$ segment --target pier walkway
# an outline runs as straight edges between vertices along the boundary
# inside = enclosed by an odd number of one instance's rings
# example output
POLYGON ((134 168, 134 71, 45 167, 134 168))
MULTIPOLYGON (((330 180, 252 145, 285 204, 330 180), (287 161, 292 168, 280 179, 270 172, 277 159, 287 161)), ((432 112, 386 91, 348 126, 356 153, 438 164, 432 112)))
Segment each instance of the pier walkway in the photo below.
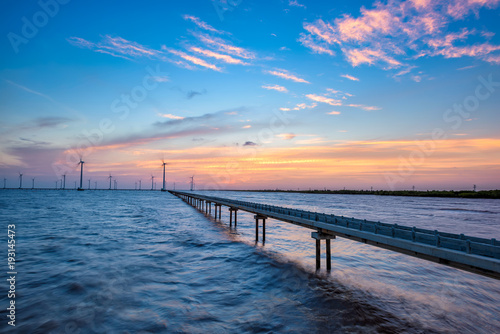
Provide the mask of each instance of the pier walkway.
POLYGON ((326 264, 327 270, 331 270, 331 261, 330 240, 339 237, 345 238, 453 267, 494 278, 500 279, 500 242, 495 239, 487 239, 464 235, 448 233, 431 230, 357 219, 284 207, 242 201, 177 191, 169 192, 210 215, 214 204, 214 217, 221 219, 221 207, 225 206, 229 208, 231 226, 233 222, 233 212, 235 227, 237 223, 237 210, 243 210, 254 214, 256 242, 259 237, 259 227, 262 227, 262 240, 265 241, 266 219, 270 218, 283 221, 314 230, 311 234, 312 238, 316 239, 316 268, 320 269, 320 240, 326 240, 326 264))

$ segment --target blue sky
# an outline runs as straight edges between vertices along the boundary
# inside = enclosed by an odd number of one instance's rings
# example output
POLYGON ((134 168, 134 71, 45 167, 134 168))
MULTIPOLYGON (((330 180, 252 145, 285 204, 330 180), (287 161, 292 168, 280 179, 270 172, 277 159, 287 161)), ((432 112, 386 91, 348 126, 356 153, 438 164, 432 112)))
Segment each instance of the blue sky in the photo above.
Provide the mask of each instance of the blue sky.
POLYGON ((500 142, 498 136, 500 88, 493 83, 500 81, 499 1, 399 1, 383 2, 355 1, 341 4, 306 1, 208 1, 174 2, 148 1, 138 3, 58 1, 22 3, 5 1, 2 20, 0 87, 2 122, 0 130, 0 170, 11 186, 17 186, 19 171, 36 179, 39 186, 52 186, 65 172, 73 180, 79 175, 74 156, 82 156, 86 162, 86 177, 104 184, 108 174, 114 174, 122 187, 133 188, 136 181, 160 175, 162 158, 170 162, 168 182, 186 186, 188 177, 196 173, 199 187, 226 188, 399 188, 406 189, 414 185, 423 189, 446 188, 498 188, 500 142), (436 138, 431 134, 438 128, 445 134, 436 138), (426 152, 419 143, 433 148, 426 152))

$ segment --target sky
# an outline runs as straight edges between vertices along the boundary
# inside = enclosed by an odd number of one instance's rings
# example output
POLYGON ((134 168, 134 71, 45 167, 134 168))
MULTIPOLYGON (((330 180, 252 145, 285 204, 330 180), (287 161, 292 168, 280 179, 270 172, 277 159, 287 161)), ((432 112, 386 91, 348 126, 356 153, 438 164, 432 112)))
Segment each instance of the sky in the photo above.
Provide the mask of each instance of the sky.
POLYGON ((327 1, 285 0, 251 1, 247 0, 147 1, 136 2, 47 0, 24 2, 6 0, 0 15, 0 174, 7 187, 19 187, 19 173, 23 173, 23 187, 60 187, 65 174, 67 189, 79 184, 80 158, 84 161, 83 187, 108 188, 110 174, 120 188, 151 188, 153 175, 158 189, 162 188, 162 161, 166 162, 167 189, 187 189, 192 175, 197 189, 418 189, 500 189, 500 0, 406 1, 327 1))

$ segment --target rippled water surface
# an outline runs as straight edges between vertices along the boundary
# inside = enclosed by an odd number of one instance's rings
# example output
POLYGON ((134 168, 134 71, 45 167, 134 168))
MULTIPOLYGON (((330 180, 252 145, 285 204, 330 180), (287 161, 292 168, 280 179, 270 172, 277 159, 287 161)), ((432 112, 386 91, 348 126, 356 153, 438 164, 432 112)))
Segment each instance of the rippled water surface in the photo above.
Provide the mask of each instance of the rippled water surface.
MULTIPOLYGON (((339 238, 332 241, 332 272, 314 271, 314 240, 310 238, 310 230, 274 220, 267 221, 266 242, 255 243, 253 215, 239 211, 237 229, 228 227, 229 212, 223 207, 221 221, 208 217, 171 194, 147 191, 29 191, 8 190, 0 192, 2 240, 7 244, 7 224, 16 224, 17 267, 16 298, 16 328, 19 333, 364 333, 500 333, 500 281, 339 238)), ((500 201, 494 200, 236 192, 205 192, 202 194, 284 206, 398 224, 500 239, 500 201)), ((6 332, 7 282, 2 278, 0 297, 2 319, 1 332, 6 332)), ((2 277, 6 277, 6 249, 4 266, 2 277)))

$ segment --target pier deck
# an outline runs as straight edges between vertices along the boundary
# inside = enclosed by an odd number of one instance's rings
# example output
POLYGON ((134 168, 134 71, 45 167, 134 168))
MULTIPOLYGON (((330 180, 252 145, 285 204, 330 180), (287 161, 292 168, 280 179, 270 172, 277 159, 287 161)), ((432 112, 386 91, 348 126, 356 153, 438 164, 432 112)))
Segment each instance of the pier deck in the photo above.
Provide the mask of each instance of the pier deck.
POLYGON ((487 239, 459 234, 448 233, 414 227, 370 221, 296 209, 237 200, 177 191, 169 192, 207 213, 211 212, 211 204, 215 205, 215 218, 221 218, 221 206, 229 207, 231 215, 231 225, 233 211, 235 215, 235 225, 237 209, 255 214, 256 228, 256 240, 258 240, 259 220, 262 220, 262 236, 265 241, 265 220, 269 218, 276 219, 314 230, 312 236, 316 241, 316 267, 320 268, 320 240, 326 240, 327 256, 327 269, 331 269, 330 240, 339 237, 345 238, 453 267, 494 278, 500 279, 500 242, 495 239, 487 239))

